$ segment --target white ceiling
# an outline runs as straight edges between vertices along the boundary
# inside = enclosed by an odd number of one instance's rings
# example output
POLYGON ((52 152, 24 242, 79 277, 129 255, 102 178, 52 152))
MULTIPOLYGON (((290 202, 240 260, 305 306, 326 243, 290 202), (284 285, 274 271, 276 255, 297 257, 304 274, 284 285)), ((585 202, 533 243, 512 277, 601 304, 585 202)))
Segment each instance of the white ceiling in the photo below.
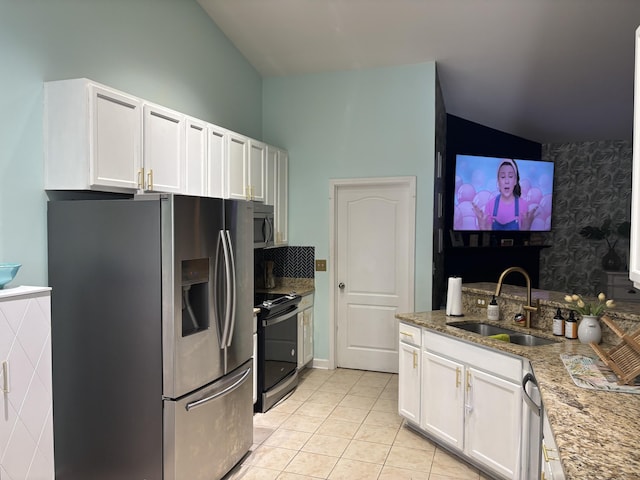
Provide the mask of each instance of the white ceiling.
POLYGON ((291 75, 408 64, 436 61, 447 113, 532 140, 547 143, 599 140, 631 139, 633 119, 634 32, 640 21, 640 0, 197 0, 217 25, 263 77, 291 75))

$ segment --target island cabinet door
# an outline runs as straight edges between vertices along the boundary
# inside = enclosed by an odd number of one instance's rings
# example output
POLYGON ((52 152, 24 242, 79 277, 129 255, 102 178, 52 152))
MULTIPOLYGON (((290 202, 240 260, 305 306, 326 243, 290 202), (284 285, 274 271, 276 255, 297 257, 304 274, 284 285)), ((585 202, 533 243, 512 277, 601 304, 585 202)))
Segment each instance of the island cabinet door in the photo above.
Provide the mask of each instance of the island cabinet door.
POLYGON ((520 478, 520 443, 522 424, 522 405, 521 386, 515 383, 473 368, 469 368, 467 377, 466 422, 466 432, 465 453, 470 457, 486 466, 504 478, 513 479, 520 478))
POLYGON ((399 391, 398 404, 399 414, 416 425, 420 425, 420 396, 421 374, 420 348, 400 341, 399 348, 399 391))
POLYGON ((463 364, 451 360, 429 352, 423 351, 423 358, 422 421, 421 427, 426 431, 437 437, 456 449, 462 450, 463 446, 464 420, 464 404, 465 368, 463 364))

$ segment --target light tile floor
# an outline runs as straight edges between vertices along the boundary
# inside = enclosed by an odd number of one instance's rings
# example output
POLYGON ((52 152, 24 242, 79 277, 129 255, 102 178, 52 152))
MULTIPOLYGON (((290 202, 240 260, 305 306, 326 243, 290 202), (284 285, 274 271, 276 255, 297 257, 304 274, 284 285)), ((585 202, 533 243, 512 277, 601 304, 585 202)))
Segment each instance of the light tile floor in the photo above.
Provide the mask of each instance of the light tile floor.
POLYGON ((343 369, 332 370, 307 369, 302 372, 300 383, 294 394, 266 413, 254 415, 254 444, 249 455, 224 480, 303 480, 307 479, 354 480, 477 480, 487 478, 475 468, 461 461, 405 426, 397 411, 398 375, 343 369))

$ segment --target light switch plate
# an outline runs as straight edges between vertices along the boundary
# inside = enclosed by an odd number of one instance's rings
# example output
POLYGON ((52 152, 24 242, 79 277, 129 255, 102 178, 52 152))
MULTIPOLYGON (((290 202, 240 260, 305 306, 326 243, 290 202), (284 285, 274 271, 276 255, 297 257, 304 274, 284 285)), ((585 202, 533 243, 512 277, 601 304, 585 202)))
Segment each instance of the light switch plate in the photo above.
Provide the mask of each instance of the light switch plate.
POLYGON ((327 267, 326 262, 326 260, 322 259, 320 260, 316 260, 315 263, 315 270, 318 271, 326 271, 327 267))

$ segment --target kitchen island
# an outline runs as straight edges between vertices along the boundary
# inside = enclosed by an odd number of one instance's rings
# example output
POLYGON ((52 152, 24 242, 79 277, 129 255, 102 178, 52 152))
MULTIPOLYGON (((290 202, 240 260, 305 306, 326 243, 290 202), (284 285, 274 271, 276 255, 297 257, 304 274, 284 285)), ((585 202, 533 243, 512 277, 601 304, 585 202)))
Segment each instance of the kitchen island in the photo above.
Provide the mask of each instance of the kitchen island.
MULTIPOLYGON (((561 461, 567 479, 575 480, 582 479, 640 479, 640 431, 637 426, 640 415, 640 395, 583 389, 574 384, 560 357, 564 353, 593 355, 592 349, 576 340, 561 339, 549 345, 530 347, 509 343, 472 333, 450 325, 461 320, 487 322, 486 316, 479 313, 465 313, 463 318, 447 317, 444 311, 398 314, 397 318, 405 322, 476 344, 519 356, 530 361, 537 379, 542 398, 558 448, 561 461)), ((519 328, 509 321, 501 321, 494 324, 529 332, 536 335, 550 336, 550 330, 527 329, 519 328)), ((467 289, 467 293, 485 290, 467 289)), ((514 300, 519 297, 513 288, 514 300)))

